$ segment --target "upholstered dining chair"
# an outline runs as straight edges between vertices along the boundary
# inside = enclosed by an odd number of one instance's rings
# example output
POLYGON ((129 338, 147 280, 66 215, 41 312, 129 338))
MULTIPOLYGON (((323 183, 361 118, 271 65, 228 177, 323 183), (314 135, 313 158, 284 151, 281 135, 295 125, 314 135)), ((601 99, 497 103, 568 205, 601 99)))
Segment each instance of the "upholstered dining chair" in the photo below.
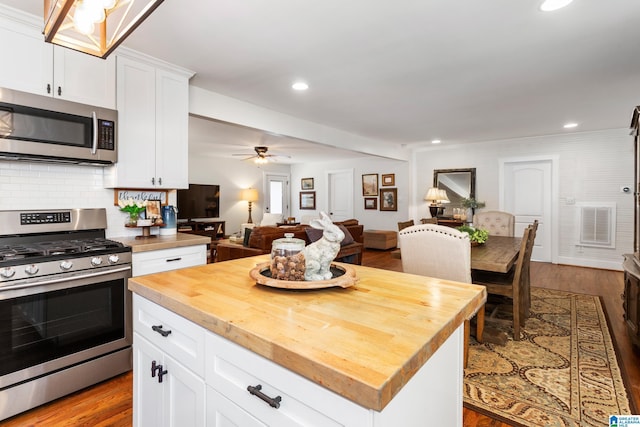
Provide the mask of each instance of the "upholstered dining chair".
POLYGON ((498 236, 506 236, 513 237, 515 234, 515 218, 513 214, 502 211, 487 211, 478 213, 473 216, 473 223, 476 228, 481 228, 487 230, 489 235, 498 236))
MULTIPOLYGON (((420 224, 405 228, 399 232, 399 238, 401 251, 402 267, 404 272, 466 283, 472 283, 471 272, 471 247, 468 234, 449 227, 431 224, 420 224)), ((484 325, 484 304, 477 313, 477 319, 476 340, 481 343, 484 325)), ((465 320, 464 366, 466 367, 468 359, 468 352, 470 329, 470 319, 465 320)))
MULTIPOLYGON (((530 313, 531 298, 530 285, 530 261, 535 239, 538 222, 536 221, 531 225, 527 226, 524 230, 517 261, 513 269, 506 274, 494 273, 483 271, 473 271, 473 283, 485 285, 490 300, 492 296, 506 297, 511 303, 511 320, 505 319, 512 323, 513 339, 517 341, 521 339, 521 332, 530 313)), ((496 304, 488 317, 494 320, 503 304, 496 304)))

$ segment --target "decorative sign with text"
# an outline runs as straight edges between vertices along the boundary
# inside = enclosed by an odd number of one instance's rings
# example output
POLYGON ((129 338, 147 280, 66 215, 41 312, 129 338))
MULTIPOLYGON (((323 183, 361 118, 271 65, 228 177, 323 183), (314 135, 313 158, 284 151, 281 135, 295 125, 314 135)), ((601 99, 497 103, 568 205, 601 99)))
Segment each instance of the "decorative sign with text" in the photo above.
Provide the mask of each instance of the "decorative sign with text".
POLYGON ((155 200, 160 200, 161 205, 166 205, 168 200, 168 190, 146 190, 124 189, 114 189, 114 205, 118 205, 118 200, 127 200, 131 197, 134 201, 155 200))

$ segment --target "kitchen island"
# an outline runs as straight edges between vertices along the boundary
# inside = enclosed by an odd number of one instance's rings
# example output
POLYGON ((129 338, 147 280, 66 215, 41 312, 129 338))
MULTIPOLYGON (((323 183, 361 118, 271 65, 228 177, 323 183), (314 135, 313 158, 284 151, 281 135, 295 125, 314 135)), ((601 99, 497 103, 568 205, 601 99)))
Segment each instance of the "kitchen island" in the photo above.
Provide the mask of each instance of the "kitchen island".
POLYGON ((353 287, 299 291, 271 288, 256 284, 249 276, 249 270, 270 258, 265 255, 132 278, 128 286, 134 294, 134 424, 159 425, 171 417, 184 420, 186 416, 195 424, 222 425, 278 425, 420 426, 439 422, 448 425, 462 425, 463 346, 463 322, 479 309, 487 298, 484 287, 354 265, 358 281, 353 287), (160 412, 148 407, 168 396, 168 402, 184 397, 182 407, 182 414, 171 414, 170 408, 160 412), (168 389, 180 381, 180 390, 160 392, 162 375, 169 375, 168 389), (170 379, 171 371, 183 373, 184 381, 170 379), (165 419, 149 419, 157 415, 165 419))

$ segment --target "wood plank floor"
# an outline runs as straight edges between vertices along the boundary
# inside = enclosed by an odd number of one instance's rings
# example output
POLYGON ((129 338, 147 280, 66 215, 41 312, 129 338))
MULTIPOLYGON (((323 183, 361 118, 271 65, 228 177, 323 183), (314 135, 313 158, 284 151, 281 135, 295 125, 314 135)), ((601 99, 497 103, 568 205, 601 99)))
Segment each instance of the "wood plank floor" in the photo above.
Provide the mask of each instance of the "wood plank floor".
MULTIPOLYGON (((597 295, 601 296, 610 321, 612 335, 616 342, 621 367, 626 378, 631 401, 635 408, 640 408, 640 352, 632 347, 624 327, 621 295, 623 291, 623 276, 622 272, 556 265, 544 263, 532 263, 531 279, 533 286, 597 295)), ((44 405, 4 421, 0 421, 0 426, 7 427, 43 426, 52 427, 85 426, 130 426, 132 422, 132 375, 128 373, 44 405)), ((401 271, 401 261, 392 257, 390 251, 366 250, 363 259, 363 265, 397 271, 401 271)), ((465 408, 464 413, 464 427, 505 427, 509 425, 465 408)))

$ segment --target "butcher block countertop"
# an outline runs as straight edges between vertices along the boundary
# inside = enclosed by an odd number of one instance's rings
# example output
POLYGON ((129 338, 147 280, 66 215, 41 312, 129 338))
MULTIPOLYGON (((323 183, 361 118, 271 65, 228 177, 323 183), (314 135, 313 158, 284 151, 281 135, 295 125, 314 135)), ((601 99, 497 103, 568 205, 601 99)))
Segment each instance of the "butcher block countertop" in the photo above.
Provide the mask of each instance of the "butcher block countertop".
POLYGON ((141 239, 136 239, 135 236, 119 237, 110 238, 131 247, 133 253, 175 248, 180 247, 208 244, 211 244, 211 238, 209 237, 192 234, 182 233, 179 232, 173 235, 159 235, 156 237, 141 239))
POLYGON ((475 313, 487 299, 485 287, 354 265, 358 281, 353 287, 298 291, 266 287, 255 283, 248 274, 257 264, 269 261, 269 254, 138 277, 129 279, 129 289, 145 298, 190 320, 197 324, 365 407, 380 411, 464 321, 475 313))

